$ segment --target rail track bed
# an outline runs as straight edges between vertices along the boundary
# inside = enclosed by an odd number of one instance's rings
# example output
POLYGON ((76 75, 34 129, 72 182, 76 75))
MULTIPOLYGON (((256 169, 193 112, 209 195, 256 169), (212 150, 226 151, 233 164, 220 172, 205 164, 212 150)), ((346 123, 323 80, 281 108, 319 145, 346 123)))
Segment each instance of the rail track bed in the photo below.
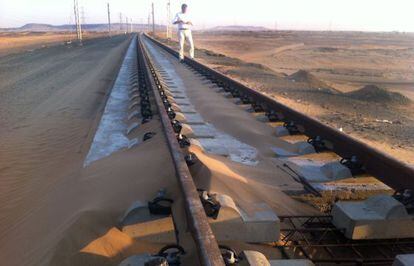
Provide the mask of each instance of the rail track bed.
MULTIPOLYGON (((134 87, 131 91, 132 107, 138 110, 134 116, 140 119, 127 130, 131 133, 149 123, 160 123, 170 154, 170 161, 174 166, 176 182, 160 182, 159 194, 147 203, 136 202, 126 213, 121 223, 122 231, 138 239, 145 235, 145 241, 166 247, 156 254, 142 253, 127 258, 121 265, 144 265, 150 261, 154 265, 196 265, 392 265, 396 255, 414 253, 414 236, 410 230, 381 233, 387 229, 387 219, 396 213, 393 226, 400 223, 403 230, 411 226, 412 195, 414 172, 412 168, 342 133, 298 112, 219 73, 195 60, 186 58, 183 63, 178 62, 176 51, 145 34, 137 36, 137 74, 133 74, 134 87), (377 218, 360 218, 368 212, 377 218)), ((150 142, 156 133, 148 130, 143 139, 150 142)))

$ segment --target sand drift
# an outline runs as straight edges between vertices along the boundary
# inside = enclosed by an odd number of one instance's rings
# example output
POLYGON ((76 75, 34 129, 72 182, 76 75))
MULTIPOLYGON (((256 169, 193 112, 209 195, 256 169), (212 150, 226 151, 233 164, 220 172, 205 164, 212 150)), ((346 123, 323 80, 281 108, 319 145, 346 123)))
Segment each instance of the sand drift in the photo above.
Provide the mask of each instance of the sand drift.
POLYGON ((99 125, 89 152, 86 159, 85 158, 84 167, 95 161, 103 158, 111 154, 124 148, 130 147, 138 143, 138 139, 134 139, 130 140, 127 136, 127 132, 128 126, 127 121, 130 102, 129 91, 132 86, 131 82, 129 78, 132 74, 136 72, 137 57, 136 48, 136 39, 133 39, 127 51, 116 80, 111 92, 99 125))
POLYGON ((255 166, 258 163, 256 159, 257 153, 255 148, 239 141, 235 138, 218 130, 211 124, 207 123, 202 116, 195 109, 187 95, 186 90, 187 90, 180 77, 175 71, 173 66, 169 60, 157 52, 153 46, 147 44, 148 50, 153 58, 159 71, 164 72, 160 75, 165 81, 167 86, 173 89, 171 93, 179 107, 184 117, 182 120, 191 127, 194 136, 193 143, 197 143, 199 145, 207 152, 227 156, 233 161, 255 166))
MULTIPOLYGON (((320 260, 335 262, 350 262, 349 258, 338 258, 331 252, 327 255, 331 258, 317 258, 308 253, 309 243, 316 240, 311 228, 316 221, 321 227, 315 231, 323 232, 322 237, 333 233, 335 238, 349 238, 355 241, 363 239, 389 239, 413 237, 408 225, 402 225, 411 219, 403 199, 397 195, 393 197, 383 194, 393 190, 373 177, 367 181, 366 177, 360 181, 369 182, 362 187, 380 195, 368 199, 365 204, 351 206, 344 202, 334 205, 333 215, 280 215, 262 198, 251 195, 249 201, 243 200, 241 196, 213 184, 218 177, 217 170, 208 165, 206 156, 243 164, 250 168, 254 168, 268 161, 272 161, 275 173, 282 170, 309 191, 318 197, 323 197, 320 184, 332 184, 331 191, 341 190, 341 186, 335 187, 335 182, 350 179, 370 171, 356 155, 342 159, 330 150, 343 152, 342 148, 333 149, 337 143, 335 138, 331 141, 323 139, 332 130, 322 126, 322 134, 304 141, 301 137, 304 133, 318 132, 320 124, 307 118, 303 125, 299 119, 304 117, 283 106, 280 111, 269 109, 269 103, 259 102, 261 96, 251 91, 238 90, 228 79, 194 61, 186 59, 191 68, 179 65, 173 57, 156 47, 157 45, 176 56, 172 50, 150 38, 140 36, 140 60, 144 62, 141 66, 151 77, 149 83, 154 90, 155 99, 173 160, 176 166, 176 174, 182 194, 185 211, 199 261, 201 265, 232 265, 240 259, 249 261, 248 265, 257 265, 257 260, 267 264, 284 265, 285 261, 266 258, 264 249, 258 248, 254 252, 240 250, 240 254, 229 247, 219 246, 217 242, 225 241, 248 242, 252 243, 275 242, 282 238, 283 247, 289 249, 291 241, 300 244, 305 258, 311 261, 295 261, 309 265, 320 260), (215 97, 200 89, 207 86, 213 94, 225 92, 227 103, 239 105, 237 112, 250 111, 245 105, 252 105, 251 113, 265 113, 265 119, 259 115, 251 117, 267 123, 274 131, 273 135, 279 138, 274 147, 257 147, 241 142, 238 138, 244 139, 241 133, 229 134, 232 130, 220 123, 220 118, 225 121, 226 115, 220 117, 215 114, 216 106, 205 107, 215 97), (393 221, 403 226, 386 236, 381 235, 381 230, 389 225, 392 215, 398 209, 399 213, 393 221), (263 158, 269 150, 274 152, 274 157, 285 157, 275 160, 265 158, 263 163, 255 158, 263 158), (358 217, 359 208, 370 209, 372 216, 358 217), (212 172, 208 181, 200 179, 200 173, 207 169, 212 172), (310 235, 301 234, 298 240, 294 233, 300 230, 309 230, 310 235), (341 223, 346 218, 361 222, 361 229, 359 224, 341 223), (198 193, 205 215, 200 214, 200 202, 194 197, 198 193), (188 179, 189 172, 184 164, 184 159, 191 171, 192 179, 188 179), (232 102, 228 100, 234 97, 241 100, 232 102), (301 165, 300 160, 303 155, 305 165, 301 165), (310 132, 304 130, 308 127, 314 127, 310 132), (296 120, 287 120, 293 114, 296 120), (317 171, 308 169, 312 165, 317 171), (203 74, 195 76, 195 72, 203 74), (193 74, 192 80, 187 79, 193 74), (207 219, 209 225, 204 224, 207 219)), ((147 254, 134 255, 122 263, 138 265, 152 261, 178 263, 188 247, 176 246, 184 237, 178 233, 173 259, 162 252, 151 256, 147 254)), ((387 258, 368 258, 369 260, 387 263, 393 260, 395 254, 389 254, 387 258)), ((148 206, 140 204, 135 208, 155 214, 151 201, 148 206)), ((164 201, 173 203, 160 194, 154 201, 164 201)), ((140 230, 140 218, 133 222, 135 230, 140 230)), ((249 130, 240 130, 247 134, 247 139, 255 139, 249 130)), ((412 170, 401 164, 402 170, 411 174, 412 170)), ((162 214, 175 216, 173 206, 170 211, 162 214)), ((343 140, 352 142, 345 135, 341 135, 343 140)), ((359 148, 368 148, 356 142, 359 148)), ((157 221, 157 217, 151 217, 153 222, 157 221)), ((363 260, 360 255, 356 260, 363 260)), ((255 176, 254 170, 250 175, 255 176)), ((227 182, 221 178, 220 182, 227 182)))

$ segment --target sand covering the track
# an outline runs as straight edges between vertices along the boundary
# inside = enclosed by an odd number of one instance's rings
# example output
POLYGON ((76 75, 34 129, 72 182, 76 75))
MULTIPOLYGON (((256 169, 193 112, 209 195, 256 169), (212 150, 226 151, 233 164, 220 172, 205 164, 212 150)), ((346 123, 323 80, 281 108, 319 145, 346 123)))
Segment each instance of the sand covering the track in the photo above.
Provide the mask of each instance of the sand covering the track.
MULTIPOLYGON (((0 202, 0 252, 2 265, 104 265, 120 259, 121 251, 134 253, 142 247, 141 243, 133 245, 129 239, 114 229, 118 219, 134 200, 153 198, 160 186, 160 179, 166 184, 175 181, 173 171, 159 125, 151 123, 141 129, 159 132, 156 138, 129 151, 123 151, 83 168, 83 164, 112 83, 116 75, 128 42, 125 36, 110 39, 91 41, 80 47, 54 47, 0 58, 0 115, 0 202)), ((150 245, 145 245, 146 249, 152 250, 150 245)))
POLYGON ((118 263, 127 256, 145 252, 155 253, 162 247, 158 245, 134 240, 125 234, 119 231, 116 227, 120 218, 131 203, 137 200, 146 201, 152 199, 161 187, 175 187, 175 178, 166 145, 159 130, 157 137, 129 151, 123 151, 95 163, 81 172, 81 179, 84 183, 81 194, 70 192, 68 196, 77 195, 82 199, 76 205, 72 202, 72 207, 76 209, 75 216, 71 222, 69 228, 62 232, 63 239, 59 241, 51 261, 51 265, 113 265, 118 263))

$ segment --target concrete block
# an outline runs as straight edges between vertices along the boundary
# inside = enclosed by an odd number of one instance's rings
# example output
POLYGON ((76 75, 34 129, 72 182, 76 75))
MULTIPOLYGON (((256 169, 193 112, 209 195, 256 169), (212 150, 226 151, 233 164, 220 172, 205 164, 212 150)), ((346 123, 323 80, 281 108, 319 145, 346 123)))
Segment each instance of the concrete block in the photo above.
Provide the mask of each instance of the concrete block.
POLYGON ((193 114, 197 112, 196 111, 193 106, 189 105, 178 106, 174 104, 171 104, 171 108, 176 112, 189 113, 193 114))
POLYGON ((173 98, 173 93, 170 93, 172 92, 168 89, 165 89, 164 92, 165 95, 168 96, 172 96, 173 98))
POLYGON ((148 241, 154 242, 165 243, 175 242, 175 230, 172 217, 173 216, 154 215, 150 213, 148 207, 147 203, 137 201, 131 205, 122 218, 120 223, 121 231, 133 238, 148 241))
POLYGON ((172 92, 171 95, 172 97, 177 98, 181 98, 185 97, 185 94, 180 92, 172 92))
POLYGON ((214 138, 215 136, 214 132, 212 132, 211 127, 210 127, 207 125, 193 125, 183 124, 182 127, 181 133, 189 138, 214 138))
POLYGON ((239 256, 240 260, 238 264, 240 266, 314 266, 313 262, 309 260, 305 259, 283 259, 269 260, 261 253, 257 251, 247 250, 242 252, 239 256))
POLYGON ((175 111, 176 117, 175 115, 175 119, 182 123, 186 123, 186 117, 183 113, 175 111))
POLYGON ((181 106, 180 106, 175 103, 169 103, 171 104, 171 108, 174 110, 177 110, 179 112, 181 110, 181 106))
POLYGON ((402 255, 397 255, 392 265, 393 266, 413 266, 414 264, 414 254, 400 254, 402 255))
POLYGON ((130 101, 132 101, 136 100, 140 98, 140 94, 138 93, 133 93, 130 97, 130 101))
POLYGON ((288 148, 284 149, 285 148, 273 147, 272 149, 275 153, 277 157, 289 157, 302 155, 307 154, 314 153, 316 152, 313 146, 306 141, 300 141, 295 143, 289 144, 288 148))
POLYGON ((140 104, 141 103, 137 100, 135 100, 129 105, 128 109, 130 110, 134 108, 134 107, 138 107, 140 104))
POLYGON ((275 132, 276 136, 280 137, 282 136, 286 136, 290 135, 289 131, 285 128, 287 127, 282 126, 279 126, 275 127, 275 132))
POLYGON ((203 119, 199 114, 195 113, 188 113, 186 114, 185 115, 185 123, 192 124, 203 124, 205 123, 203 119))
POLYGON ((168 263, 165 258, 157 256, 153 256, 147 253, 143 253, 145 254, 135 255, 131 256, 123 260, 118 266, 146 266, 151 265, 164 266, 168 266, 168 263))
POLYGON ((181 111, 181 112, 185 113, 194 114, 192 113, 197 113, 193 106, 191 105, 184 105, 180 107, 181 111))
POLYGON ((132 138, 131 140, 130 138, 128 145, 128 149, 130 149, 140 144, 141 142, 141 140, 137 138, 132 138))
POLYGON ((176 116, 175 119, 183 123, 190 124, 190 125, 197 124, 205 124, 205 123, 202 117, 197 113, 188 113, 184 114, 181 112, 176 112, 176 116))
POLYGON ((276 214, 270 208, 266 203, 252 203, 248 211, 238 207, 231 197, 223 194, 216 194, 215 197, 221 206, 217 219, 209 218, 209 221, 217 239, 220 241, 232 240, 232 241, 261 242, 273 242, 279 240, 280 232, 280 221, 276 214))
POLYGON ((191 105, 191 104, 188 98, 181 98, 179 99, 174 99, 174 102, 179 105, 191 105))
POLYGON ((131 112, 128 114, 128 120, 130 120, 134 118, 134 117, 138 117, 140 114, 141 113, 137 110, 135 110, 131 112))
POLYGON ((245 250, 239 255, 240 259, 240 262, 237 264, 240 266, 271 266, 271 265, 268 259, 261 253, 256 251, 250 250, 245 250))
POLYGON ((139 127, 139 123, 135 122, 133 123, 128 126, 126 134, 129 135, 131 132, 139 127))
POLYGON ((175 98, 171 96, 167 96, 167 99, 171 104, 174 103, 179 104, 177 103, 176 103, 176 99, 175 98))
POLYGON ((285 259, 281 260, 271 260, 270 263, 271 266, 312 266, 316 265, 311 261, 306 259, 285 259))
POLYGON ((175 86, 173 86, 168 89, 171 93, 184 93, 184 90, 175 86))
POLYGON ((145 254, 135 255, 129 257, 123 260, 118 266, 144 266, 146 262, 150 260, 152 257, 150 254, 146 253, 145 254))
POLYGON ((333 223, 337 228, 344 229, 346 237, 352 239, 380 239, 403 238, 409 238, 414 237, 414 223, 413 216, 408 214, 404 205, 389 195, 379 195, 371 197, 364 201, 350 202, 341 201, 336 203, 332 208, 333 223))
POLYGON ((328 182, 342 179, 351 178, 352 174, 350 170, 345 166, 338 161, 320 161, 320 160, 302 157, 290 157, 285 159, 281 159, 291 168, 296 172, 301 175, 310 182, 328 182))
POLYGON ((204 152, 205 151, 202 145, 198 139, 190 138, 190 142, 192 146, 197 146, 200 150, 204 152))

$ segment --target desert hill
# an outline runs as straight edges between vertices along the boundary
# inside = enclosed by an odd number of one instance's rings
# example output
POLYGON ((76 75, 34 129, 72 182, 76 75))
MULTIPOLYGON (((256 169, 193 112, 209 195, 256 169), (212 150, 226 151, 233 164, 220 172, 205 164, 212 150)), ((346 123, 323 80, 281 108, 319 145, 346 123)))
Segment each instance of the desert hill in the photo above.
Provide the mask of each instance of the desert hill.
POLYGON ((231 25, 227 26, 218 26, 207 30, 210 31, 266 31, 270 29, 268 29, 264 27, 258 26, 242 26, 234 25, 231 25))
POLYGON ((332 93, 339 93, 339 91, 338 91, 332 87, 309 72, 305 70, 300 70, 288 76, 287 79, 294 82, 300 82, 306 84, 309 88, 321 90, 332 93))
POLYGON ((345 94, 349 97, 369 102, 378 103, 386 103, 403 105, 411 102, 411 100, 405 96, 397 92, 392 92, 374 85, 367 85, 359 89, 345 94))
MULTIPOLYGON (((20 27, 14 28, 0 28, 0 31, 7 32, 52 32, 67 31, 71 31, 75 30, 75 25, 72 24, 56 25, 37 23, 29 23, 20 27)), ((103 32, 108 30, 108 26, 105 22, 100 24, 83 24, 82 27, 84 30, 89 31, 103 32)), ((132 24, 133 30, 140 30, 147 29, 147 24, 132 24)), ((120 24, 118 23, 111 24, 113 30, 120 30, 120 24)), ((156 29, 163 29, 166 27, 162 25, 156 25, 156 29)), ((125 25, 123 23, 122 27, 125 29, 125 25)))

